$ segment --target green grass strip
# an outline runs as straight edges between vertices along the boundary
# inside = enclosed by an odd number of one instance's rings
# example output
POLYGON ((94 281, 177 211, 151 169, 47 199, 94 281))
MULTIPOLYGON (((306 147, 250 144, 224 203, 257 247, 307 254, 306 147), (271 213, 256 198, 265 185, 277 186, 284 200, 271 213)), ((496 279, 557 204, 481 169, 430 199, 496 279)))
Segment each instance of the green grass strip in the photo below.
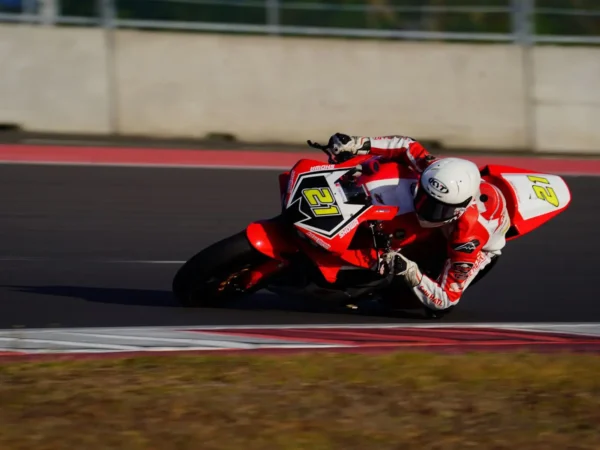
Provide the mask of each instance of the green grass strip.
POLYGON ((397 353, 378 355, 324 354, 273 356, 161 356, 62 362, 12 362, 0 364, 0 449, 157 449, 233 449, 237 450, 352 449, 600 449, 600 357, 595 355, 510 353, 448 355, 397 353))

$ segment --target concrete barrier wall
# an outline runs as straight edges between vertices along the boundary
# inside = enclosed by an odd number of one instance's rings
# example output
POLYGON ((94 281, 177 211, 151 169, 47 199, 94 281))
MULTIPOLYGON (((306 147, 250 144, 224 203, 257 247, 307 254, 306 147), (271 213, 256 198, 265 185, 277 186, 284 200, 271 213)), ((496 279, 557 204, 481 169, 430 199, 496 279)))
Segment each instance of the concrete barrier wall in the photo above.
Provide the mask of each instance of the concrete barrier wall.
POLYGON ((107 53, 104 31, 98 29, 52 28, 0 25, 0 59, 3 63, 3 76, 0 80, 0 122, 14 122, 34 131, 97 133, 111 132, 156 136, 202 137, 209 133, 230 133, 245 141, 303 142, 306 138, 323 140, 335 130, 368 135, 406 133, 419 139, 436 140, 449 147, 519 150, 531 147, 545 151, 584 151, 600 153, 600 129, 594 122, 600 111, 600 50, 570 47, 539 47, 531 53, 534 86, 527 86, 526 56, 521 48, 513 45, 459 44, 235 36, 118 30, 114 52, 107 53))
POLYGON ((98 29, 66 29, 18 25, 0 25, 0 123, 16 123, 30 130, 67 133, 74 132, 105 133, 110 131, 109 120, 109 98, 107 84, 107 55, 102 31, 98 29))
POLYGON ((406 133, 424 139, 436 139, 449 146, 471 147, 522 148, 526 145, 524 123, 524 83, 520 67, 521 49, 512 46, 444 45, 425 43, 405 43, 287 38, 191 35, 126 31, 118 33, 117 56, 121 132, 135 134, 151 132, 162 135, 189 135, 202 136, 209 132, 231 132, 243 140, 254 141, 272 140, 301 142, 307 138, 322 139, 338 130, 370 135, 379 134, 406 133))
POLYGON ((566 151, 595 152, 600 153, 600 48, 550 47, 535 48, 533 55, 534 81, 534 98, 536 147, 540 150, 561 152, 566 151))

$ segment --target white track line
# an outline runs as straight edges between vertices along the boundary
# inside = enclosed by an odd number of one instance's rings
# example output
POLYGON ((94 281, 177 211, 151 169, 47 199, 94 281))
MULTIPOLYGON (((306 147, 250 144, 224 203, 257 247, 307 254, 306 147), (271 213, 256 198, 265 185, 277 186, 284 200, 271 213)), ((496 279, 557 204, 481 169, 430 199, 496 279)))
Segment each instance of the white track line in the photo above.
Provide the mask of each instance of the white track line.
POLYGON ((226 341, 210 339, 187 339, 183 338, 179 339, 175 338, 149 337, 126 335, 100 334, 95 333, 77 332, 64 331, 60 334, 67 334, 77 336, 92 337, 106 339, 118 339, 144 341, 154 341, 170 343, 175 343, 203 345, 210 347, 214 347, 238 349, 249 349, 254 348, 257 344, 249 344, 231 341, 226 341))
MULTIPOLYGON (((148 342, 152 341, 170 343, 195 344, 196 347, 200 345, 210 348, 247 349, 261 348, 266 346, 270 348, 274 347, 281 348, 294 348, 299 347, 303 348, 306 344, 302 344, 293 342, 285 343, 266 342, 267 338, 257 338, 258 342, 247 343, 236 341, 225 341, 216 339, 217 335, 212 335, 208 332, 202 334, 195 331, 189 333, 198 335, 198 339, 194 339, 165 337, 138 336, 126 334, 121 335, 115 334, 104 334, 81 332, 60 331, 60 335, 67 335, 91 337, 102 339, 115 339, 144 341, 148 342)), ((346 347, 349 345, 339 344, 332 344, 308 343, 312 348, 333 347, 346 347)), ((186 349, 190 347, 172 347, 178 349, 186 349)), ((147 348, 144 345, 140 348, 147 348)), ((277 340, 276 337, 271 340, 277 340)))
MULTIPOLYGON (((24 344, 31 343, 47 344, 60 346, 90 348, 114 350, 133 351, 140 349, 136 346, 128 346, 113 344, 86 343, 82 343, 74 341, 69 341, 46 339, 39 339, 24 337, 0 337, 0 341, 19 342, 19 346, 14 347, 13 349, 22 348, 24 344)), ((20 329, 21 332, 27 329, 20 329)))
POLYGON ((332 324, 283 324, 261 325, 203 325, 193 324, 177 326, 150 326, 128 327, 93 327, 71 328, 10 328, 0 329, 0 333, 32 331, 88 333, 109 332, 113 333, 125 330, 132 331, 188 331, 232 330, 251 329, 255 330, 268 329, 292 329, 296 328, 309 329, 316 329, 329 328, 333 329, 348 328, 360 329, 367 328, 492 328, 510 328, 521 329, 534 327, 539 328, 567 328, 600 327, 600 322, 576 322, 572 323, 558 322, 550 322, 546 323, 534 322, 521 323, 517 322, 510 322, 496 323, 492 322, 470 323, 453 322, 449 323, 441 322, 421 323, 386 322, 388 323, 332 324))
POLYGON ((61 262, 84 263, 109 264, 144 264, 167 265, 182 264, 186 262, 185 260, 127 260, 105 259, 89 259, 67 258, 61 258, 26 256, 8 256, 4 257, 0 256, 0 262, 56 262, 61 261, 61 262))

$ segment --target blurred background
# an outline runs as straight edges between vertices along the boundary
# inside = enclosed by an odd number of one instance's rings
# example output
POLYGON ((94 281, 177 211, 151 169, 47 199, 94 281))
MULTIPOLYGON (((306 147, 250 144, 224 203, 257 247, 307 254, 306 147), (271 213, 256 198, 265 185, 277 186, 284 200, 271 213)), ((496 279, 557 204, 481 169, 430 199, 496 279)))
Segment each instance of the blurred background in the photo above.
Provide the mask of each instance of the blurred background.
POLYGON ((478 39, 492 41, 506 41, 532 39, 538 42, 561 42, 600 43, 600 4, 594 0, 325 0, 0 0, 3 21, 61 24, 72 24, 145 28, 295 34, 434 39, 478 39))
POLYGON ((0 0, 0 56, 4 71, 0 86, 0 122, 6 128, 39 132, 197 138, 222 135, 246 142, 295 143, 341 131, 366 135, 404 133, 454 149, 589 153, 600 152, 600 131, 597 125, 600 107, 600 1, 591 0, 0 0))

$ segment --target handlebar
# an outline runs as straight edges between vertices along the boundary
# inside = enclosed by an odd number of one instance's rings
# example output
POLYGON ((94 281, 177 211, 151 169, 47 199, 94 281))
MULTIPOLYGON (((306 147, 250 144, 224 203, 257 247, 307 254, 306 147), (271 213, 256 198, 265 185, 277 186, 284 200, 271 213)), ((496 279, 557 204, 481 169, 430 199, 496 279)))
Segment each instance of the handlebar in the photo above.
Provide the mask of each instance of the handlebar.
POLYGON ((328 154, 330 154, 329 149, 327 146, 314 142, 310 140, 307 140, 308 145, 311 147, 322 150, 323 151, 328 154))
POLYGON ((341 163, 347 161, 355 156, 348 152, 348 154, 342 153, 338 155, 333 154, 331 150, 327 145, 323 145, 312 141, 307 139, 307 144, 311 147, 323 151, 328 157, 328 163, 331 164, 341 163))
POLYGON ((328 157, 328 163, 333 165, 336 161, 334 156, 328 146, 317 143, 310 140, 307 140, 307 144, 311 147, 323 151, 328 157))

